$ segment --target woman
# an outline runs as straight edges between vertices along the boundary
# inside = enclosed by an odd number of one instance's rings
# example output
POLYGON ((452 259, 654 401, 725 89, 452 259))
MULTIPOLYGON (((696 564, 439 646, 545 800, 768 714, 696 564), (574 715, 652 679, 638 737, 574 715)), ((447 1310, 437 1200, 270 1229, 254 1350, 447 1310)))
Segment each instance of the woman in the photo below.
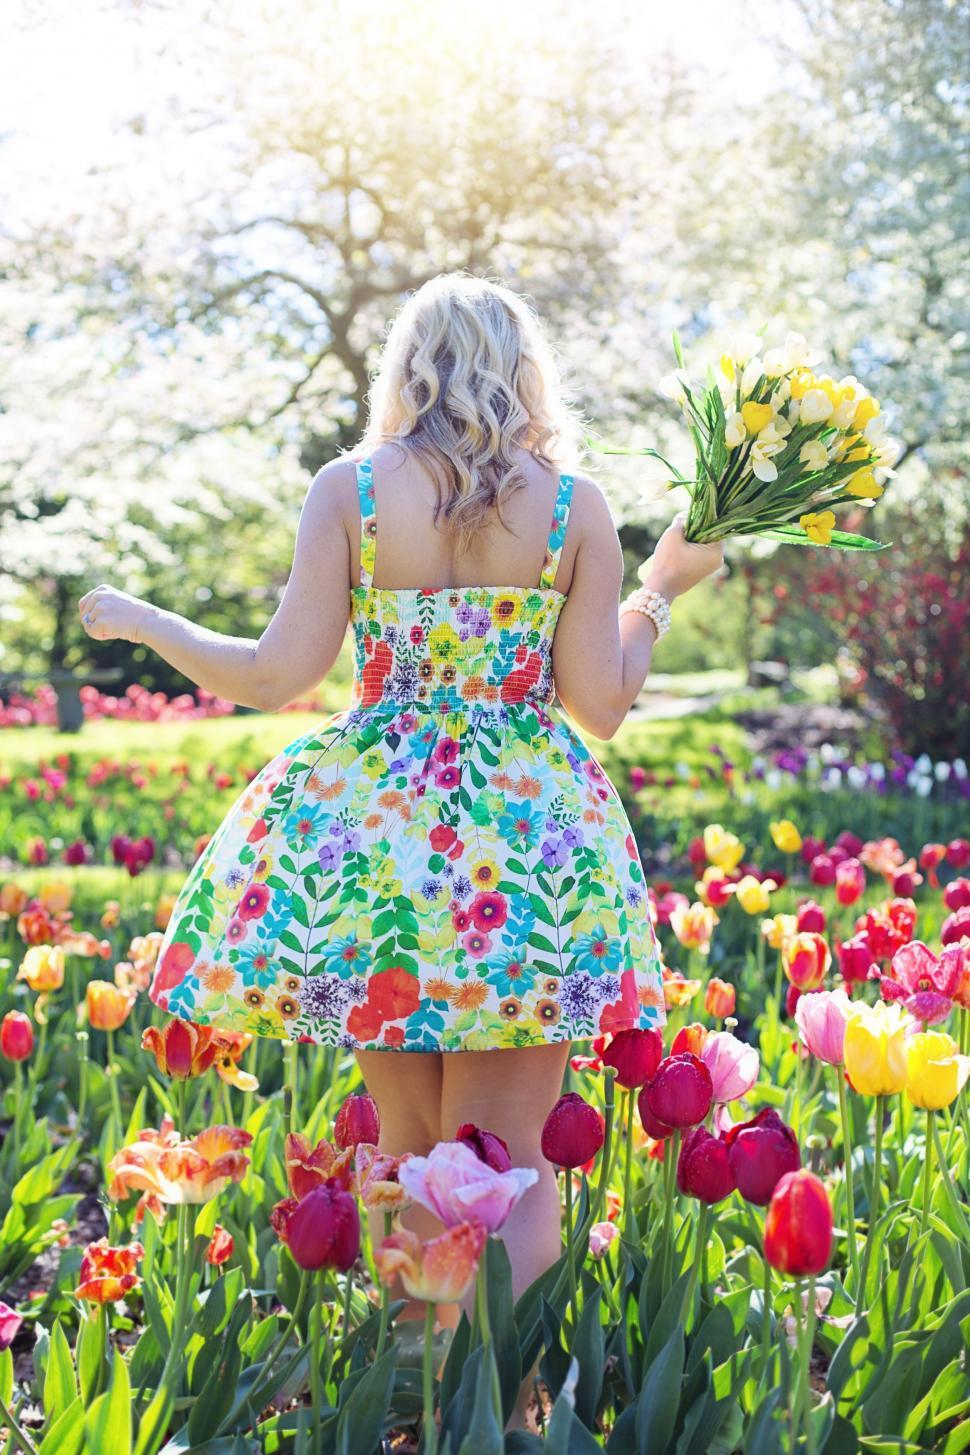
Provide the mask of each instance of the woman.
MULTIPOLYGON (((686 543, 679 518, 664 532, 639 588, 618 613, 623 558, 609 508, 595 482, 569 470, 575 428, 537 319, 518 296, 488 280, 453 274, 433 279, 409 298, 390 330, 371 392, 368 431, 357 450, 323 467, 310 485, 299 524, 293 568, 278 610, 258 641, 226 637, 102 584, 82 598, 79 611, 90 636, 144 642, 192 681, 232 702, 272 711, 314 688, 333 666, 349 624, 356 654, 352 705, 285 747, 240 795, 188 875, 164 938, 150 997, 170 1014, 218 1027, 352 1048, 379 1109, 384 1150, 423 1153, 470 1121, 505 1138, 514 1164, 541 1171, 504 1228, 517 1295, 560 1254, 560 1208, 554 1172, 540 1157, 540 1127, 559 1093, 572 1041, 665 1022, 658 947, 634 836, 614 787, 553 701, 554 690, 573 721, 599 739, 612 738, 642 688, 668 604, 722 564, 721 547, 686 543)), ((431 1215, 415 1208, 404 1220, 424 1237, 441 1230, 431 1215)))

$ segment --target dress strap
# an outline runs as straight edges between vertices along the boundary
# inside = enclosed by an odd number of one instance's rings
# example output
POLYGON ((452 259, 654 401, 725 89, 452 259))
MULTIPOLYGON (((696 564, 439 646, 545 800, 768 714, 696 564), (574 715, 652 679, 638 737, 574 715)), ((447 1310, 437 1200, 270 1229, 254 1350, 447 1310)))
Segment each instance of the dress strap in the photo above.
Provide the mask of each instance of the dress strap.
POLYGON ((571 474, 561 474, 553 515, 553 520, 547 544, 540 582, 540 588, 553 588, 566 533, 572 497, 574 478, 571 474))
POLYGON ((376 512, 372 464, 372 460, 368 457, 356 462, 356 474, 359 496, 361 523, 360 546, 360 585, 367 587, 372 587, 375 567, 376 549, 376 512))

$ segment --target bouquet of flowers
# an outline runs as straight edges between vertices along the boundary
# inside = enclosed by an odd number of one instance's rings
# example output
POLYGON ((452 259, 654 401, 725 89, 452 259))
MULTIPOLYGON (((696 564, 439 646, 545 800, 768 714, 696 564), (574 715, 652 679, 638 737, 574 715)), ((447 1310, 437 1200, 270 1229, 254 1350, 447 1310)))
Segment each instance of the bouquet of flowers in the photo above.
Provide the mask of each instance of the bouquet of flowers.
POLYGON ((599 453, 645 455, 661 460, 671 474, 670 489, 683 485, 691 496, 684 537, 695 542, 710 542, 732 535, 752 534, 792 544, 830 546, 845 549, 879 550, 890 544, 836 529, 836 506, 871 506, 882 493, 901 446, 888 436, 878 401, 851 374, 839 380, 813 370, 818 358, 800 333, 788 332, 784 345, 758 353, 762 340, 755 332, 738 335, 719 361, 718 374, 708 365, 705 388, 692 387, 686 373, 680 339, 675 331, 672 342, 679 368, 661 382, 661 392, 681 404, 696 452, 696 478, 688 480, 655 449, 614 449, 590 440, 599 453))

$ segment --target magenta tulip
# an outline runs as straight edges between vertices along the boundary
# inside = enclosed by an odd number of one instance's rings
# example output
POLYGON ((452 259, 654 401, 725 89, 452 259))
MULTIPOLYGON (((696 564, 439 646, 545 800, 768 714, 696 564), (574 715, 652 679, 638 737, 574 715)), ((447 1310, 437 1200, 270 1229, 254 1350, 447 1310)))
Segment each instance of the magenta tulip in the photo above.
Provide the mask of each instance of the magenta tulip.
POLYGON ((560 1098, 547 1116, 541 1135, 541 1154, 554 1165, 565 1168, 581 1167, 590 1162, 603 1145, 605 1137, 605 1124, 599 1112, 575 1092, 568 1092, 560 1098))
POLYGON ((511 1170, 512 1162, 507 1143, 495 1133, 478 1127, 471 1123, 463 1123, 457 1130, 455 1140, 472 1150, 479 1160, 496 1172, 503 1173, 511 1170))
POLYGON ((821 935, 825 933, 826 925, 826 917, 823 907, 813 900, 809 899, 798 905, 796 915, 796 929, 798 933, 809 932, 821 935))
POLYGON ((663 1057, 663 1041, 660 1031, 653 1029, 643 1030, 633 1029, 620 1032, 613 1036, 602 1055, 602 1062, 616 1070, 616 1083, 627 1089, 641 1088, 650 1080, 656 1071, 663 1057))
POLYGON ((839 904, 847 906, 856 902, 866 890, 866 876, 864 867, 858 859, 849 858, 838 864, 836 870, 835 888, 836 898, 839 904))
POLYGON ((779 1181, 785 1174, 801 1167, 800 1151, 795 1133, 782 1120, 774 1109, 764 1108, 751 1120, 735 1125, 726 1135, 731 1166, 739 1192, 745 1200, 760 1206, 767 1206, 779 1181))
POLYGON ((0 1300, 0 1351, 4 1351, 11 1346, 23 1322, 22 1318, 17 1311, 0 1300))
POLYGON ((327 1267, 346 1272, 352 1267, 360 1252, 360 1222, 356 1200, 332 1181, 311 1189, 300 1201, 290 1198, 276 1205, 271 1221, 282 1241, 286 1244, 299 1268, 312 1271, 327 1267))
POLYGON ((719 1202, 735 1189, 736 1183, 730 1160, 728 1146, 723 1139, 713 1136, 704 1128, 698 1126, 687 1132, 684 1137, 677 1167, 677 1185, 680 1191, 709 1205, 719 1202))
POLYGON ((844 830, 836 837, 835 844, 845 849, 848 854, 853 857, 858 857, 864 845, 862 840, 855 834, 848 830, 844 830))
POLYGON ((836 952, 843 981, 861 983, 868 979, 870 969, 876 963, 865 930, 844 941, 836 941, 836 952))
POLYGON ((809 879, 811 883, 821 886, 831 885, 835 881, 836 865, 832 857, 827 852, 819 852, 811 861, 809 868, 809 879))
POLYGON ((684 1052, 664 1059, 642 1093, 649 1111, 661 1122, 675 1129, 697 1125, 705 1119, 714 1100, 712 1075, 702 1060, 691 1052, 684 1052))
POLYGON ((342 1149, 352 1148, 361 1143, 377 1144, 379 1139, 380 1121, 376 1102, 367 1094, 352 1094, 345 1099, 338 1112, 334 1126, 334 1142, 342 1149))
POLYGON ((640 1093, 637 1100, 637 1107, 643 1129, 648 1136, 655 1140, 660 1141, 664 1140, 673 1134, 674 1128, 662 1122, 651 1112, 646 1099, 646 1087, 640 1093))

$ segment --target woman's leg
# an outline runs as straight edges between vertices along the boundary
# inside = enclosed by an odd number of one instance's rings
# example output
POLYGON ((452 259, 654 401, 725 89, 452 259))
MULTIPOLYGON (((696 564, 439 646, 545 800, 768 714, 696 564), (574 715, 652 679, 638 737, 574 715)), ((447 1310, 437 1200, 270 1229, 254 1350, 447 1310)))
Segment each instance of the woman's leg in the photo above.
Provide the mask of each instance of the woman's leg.
MULTIPOLYGON (((444 1054, 441 1118, 444 1139, 453 1139, 460 1123, 471 1122, 502 1137, 507 1142, 513 1166, 537 1168, 539 1180, 525 1192, 501 1231, 511 1262, 513 1298, 517 1299, 527 1287, 561 1255, 561 1204, 555 1170, 541 1155, 540 1140, 543 1123, 560 1094, 570 1042, 550 1046, 480 1052, 459 1052, 444 1054)), ((525 1380, 511 1426, 523 1427, 531 1390, 531 1377, 525 1380)), ((470 1313, 473 1300, 473 1289, 465 1302, 470 1313)))
MULTIPOLYGON (((443 1055, 436 1053, 361 1050, 355 1053, 367 1090, 376 1102, 380 1118, 380 1149, 398 1157, 406 1152, 425 1156, 442 1137, 441 1110, 443 1055)), ((426 1240, 441 1233, 443 1229, 439 1220, 420 1206, 412 1206, 400 1216, 400 1223, 426 1240)), ((368 1214, 372 1239, 376 1245, 384 1237, 384 1213, 368 1214)), ((423 1319, 425 1306, 422 1301, 410 1300, 398 1320, 423 1319)), ((407 1297, 396 1280, 391 1287, 391 1299, 407 1297)), ((451 1306, 441 1306, 442 1315, 451 1306)))

